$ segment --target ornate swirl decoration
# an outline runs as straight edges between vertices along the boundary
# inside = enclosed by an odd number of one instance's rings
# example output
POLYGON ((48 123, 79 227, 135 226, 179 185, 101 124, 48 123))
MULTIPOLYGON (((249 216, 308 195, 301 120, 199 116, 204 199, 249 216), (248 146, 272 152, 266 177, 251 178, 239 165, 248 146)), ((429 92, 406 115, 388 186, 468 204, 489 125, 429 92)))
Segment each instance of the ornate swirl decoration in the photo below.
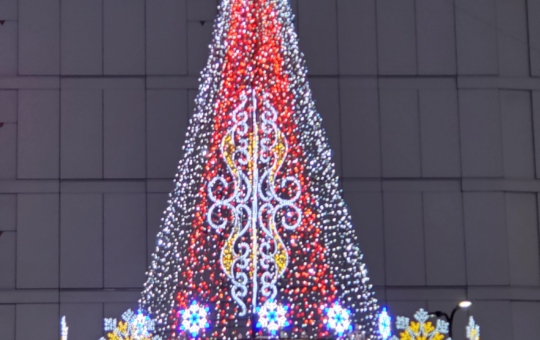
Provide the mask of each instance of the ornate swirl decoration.
POLYGON ((244 299, 248 293, 250 282, 252 290, 253 313, 257 306, 258 286, 261 285, 260 294, 273 300, 277 294, 277 281, 284 273, 289 261, 286 247, 278 231, 279 226, 289 230, 294 230, 300 225, 302 218, 302 211, 296 204, 301 194, 301 183, 295 176, 277 178, 288 154, 288 145, 287 140, 277 124, 278 113, 272 106, 266 95, 262 94, 262 100, 259 106, 254 91, 249 90, 240 96, 241 102, 232 113, 233 126, 226 132, 221 143, 221 153, 230 174, 230 182, 225 175, 217 175, 208 183, 208 196, 212 203, 208 209, 207 220, 211 227, 217 231, 221 231, 231 224, 231 231, 221 251, 221 263, 222 269, 232 282, 231 295, 240 308, 240 316, 246 315, 247 309, 244 299), (260 283, 257 278, 260 272, 260 283), (258 114, 260 108, 262 113, 258 114))
POLYGON ((258 188, 261 204, 258 214, 259 224, 261 230, 265 236, 259 247, 261 257, 260 261, 261 267, 264 271, 261 276, 261 292, 266 298, 275 299, 277 292, 276 282, 283 274, 288 264, 288 256, 286 247, 278 232, 277 227, 281 226, 289 230, 294 230, 301 224, 302 211, 295 204, 301 194, 301 186, 298 179, 291 176, 278 180, 279 186, 276 182, 277 175, 285 161, 288 151, 288 142, 276 123, 278 114, 267 99, 263 103, 264 110, 261 116, 261 131, 263 136, 261 140, 261 155, 260 160, 265 169, 260 177, 258 188), (288 198, 280 193, 288 192, 288 198))

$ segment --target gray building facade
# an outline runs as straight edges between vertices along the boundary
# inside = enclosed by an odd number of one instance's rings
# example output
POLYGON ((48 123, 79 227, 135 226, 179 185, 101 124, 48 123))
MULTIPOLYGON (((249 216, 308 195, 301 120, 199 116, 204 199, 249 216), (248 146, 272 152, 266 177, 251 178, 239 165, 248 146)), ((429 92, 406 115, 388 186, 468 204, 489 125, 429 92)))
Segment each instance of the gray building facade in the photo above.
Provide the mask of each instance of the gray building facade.
MULTIPOLYGON (((481 328, 483 340, 540 339, 540 254, 539 245, 540 139, 540 0, 298 0, 292 1, 301 45, 307 61, 311 88, 330 140, 344 191, 378 299, 395 315, 412 316, 417 309, 450 311, 463 298, 475 302, 470 311, 457 313, 454 339, 464 340, 467 315, 474 315, 481 328)), ((206 61, 218 0, 0 0, 0 340, 58 340, 60 316, 66 315, 72 340, 98 339, 103 333, 103 317, 118 317, 127 309, 136 307, 162 214, 167 202, 198 85, 198 76, 206 61)))

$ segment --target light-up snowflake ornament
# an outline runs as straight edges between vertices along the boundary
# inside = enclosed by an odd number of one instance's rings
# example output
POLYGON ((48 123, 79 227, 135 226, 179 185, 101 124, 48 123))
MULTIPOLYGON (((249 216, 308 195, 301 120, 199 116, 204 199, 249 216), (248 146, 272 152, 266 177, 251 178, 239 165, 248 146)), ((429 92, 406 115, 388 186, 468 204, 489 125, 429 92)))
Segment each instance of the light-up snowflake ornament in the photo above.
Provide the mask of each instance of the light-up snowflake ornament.
POLYGON ((332 307, 328 308, 324 308, 327 315, 327 327, 334 330, 337 334, 341 336, 345 331, 351 331, 352 327, 350 319, 350 311, 342 307, 336 302, 332 307))
POLYGON ((180 326, 180 330, 187 331, 194 337, 198 334, 201 329, 209 328, 209 324, 207 321, 208 310, 209 311, 208 307, 204 307, 193 301, 189 308, 180 311, 182 322, 180 326))
MULTIPOLYGON (((104 319, 104 330, 109 332, 107 336, 109 340, 161 340, 161 336, 155 336, 151 333, 154 331, 155 322, 147 315, 145 315, 140 309, 136 314, 129 308, 122 316, 123 321, 117 322, 116 318, 108 318, 104 319)), ((99 340, 106 340, 103 337, 99 340)))
POLYGON ((415 313, 414 317, 416 321, 411 321, 409 324, 409 318, 398 316, 396 323, 396 328, 402 330, 399 339, 395 336, 390 339, 392 340, 451 340, 450 338, 446 339, 444 335, 448 333, 448 322, 438 319, 435 327, 430 320, 429 322, 428 320, 430 316, 425 310, 421 309, 415 313))
POLYGON ((131 325, 132 323, 132 330, 134 338, 146 338, 150 336, 150 332, 153 330, 154 324, 148 315, 144 315, 143 313, 139 311, 132 320, 131 325))
POLYGON ((379 314, 378 321, 379 334, 380 334, 383 340, 387 340, 391 335, 391 318, 387 312, 386 308, 383 308, 382 312, 379 314))
POLYGON ((469 323, 467 327, 466 328, 466 338, 470 340, 480 340, 480 326, 476 324, 472 315, 469 319, 469 323))
POLYGON ((261 308, 257 307, 257 311, 259 318, 259 322, 257 323, 257 327, 261 327, 267 329, 273 336, 280 329, 289 325, 286 315, 288 310, 288 306, 284 306, 272 300, 268 300, 261 308))

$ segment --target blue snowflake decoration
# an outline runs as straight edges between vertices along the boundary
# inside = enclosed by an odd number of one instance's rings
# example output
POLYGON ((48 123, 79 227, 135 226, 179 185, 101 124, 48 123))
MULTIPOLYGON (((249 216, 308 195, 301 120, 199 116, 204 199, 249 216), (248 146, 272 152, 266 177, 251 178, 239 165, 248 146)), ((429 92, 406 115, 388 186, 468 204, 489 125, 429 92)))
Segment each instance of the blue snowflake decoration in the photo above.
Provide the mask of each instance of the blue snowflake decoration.
POLYGON ((209 311, 209 307, 204 307, 193 301, 189 308, 180 311, 180 313, 182 320, 180 327, 180 330, 189 332, 193 337, 197 336, 197 335, 201 329, 209 328, 209 324, 207 320, 207 316, 209 311))
POLYGON ((351 314, 349 310, 342 307, 336 302, 331 308, 325 308, 325 310, 327 317, 326 321, 327 327, 333 330, 340 336, 347 331, 352 331, 352 327, 350 319, 350 314, 351 314))
POLYGON ((288 306, 283 306, 279 304, 272 300, 268 300, 261 308, 257 307, 256 311, 259 317, 259 321, 257 324, 257 328, 264 328, 268 330, 273 335, 275 335, 279 329, 289 326, 289 323, 286 317, 286 314, 288 310, 288 306))
POLYGON ((391 318, 387 312, 386 308, 383 308, 382 312, 379 314, 378 319, 378 324, 379 332, 383 340, 387 340, 391 335, 391 318))

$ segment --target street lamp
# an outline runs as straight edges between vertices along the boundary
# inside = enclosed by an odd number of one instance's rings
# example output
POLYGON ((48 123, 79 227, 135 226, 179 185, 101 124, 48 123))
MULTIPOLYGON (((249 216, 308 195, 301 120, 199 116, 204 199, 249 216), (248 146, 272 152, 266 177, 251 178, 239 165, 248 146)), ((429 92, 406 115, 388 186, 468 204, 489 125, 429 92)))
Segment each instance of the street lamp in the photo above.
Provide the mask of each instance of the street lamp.
POLYGON ((440 311, 437 311, 429 313, 431 315, 440 318, 440 317, 444 317, 449 324, 449 337, 452 338, 452 327, 455 314, 459 309, 465 309, 469 308, 472 304, 472 302, 467 300, 466 300, 459 302, 457 306, 453 309, 450 315, 450 316, 444 312, 440 311))

